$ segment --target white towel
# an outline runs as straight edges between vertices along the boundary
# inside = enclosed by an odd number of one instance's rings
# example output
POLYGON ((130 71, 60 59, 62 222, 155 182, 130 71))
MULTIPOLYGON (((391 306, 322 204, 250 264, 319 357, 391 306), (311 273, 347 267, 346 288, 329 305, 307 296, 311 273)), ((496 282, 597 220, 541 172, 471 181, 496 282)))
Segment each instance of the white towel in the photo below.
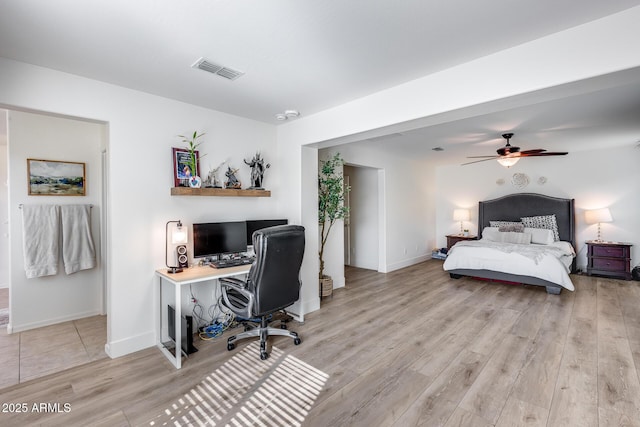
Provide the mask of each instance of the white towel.
POLYGON ((23 231, 23 240, 24 266, 27 278, 33 278, 57 274, 59 253, 59 211, 58 206, 52 205, 22 205, 23 231))
POLYGON ((62 226, 62 250, 65 273, 71 274, 79 271, 96 267, 96 256, 91 232, 90 217, 90 205, 60 205, 60 211, 62 226))

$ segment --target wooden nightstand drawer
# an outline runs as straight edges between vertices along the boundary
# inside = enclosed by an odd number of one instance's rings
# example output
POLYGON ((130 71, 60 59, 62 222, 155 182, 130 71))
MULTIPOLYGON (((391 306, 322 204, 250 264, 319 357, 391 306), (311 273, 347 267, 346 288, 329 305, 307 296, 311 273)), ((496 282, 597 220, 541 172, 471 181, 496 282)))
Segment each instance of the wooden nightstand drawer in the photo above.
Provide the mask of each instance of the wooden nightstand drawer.
POLYGON ((625 271, 627 264, 628 266, 628 261, 623 259, 605 258, 594 258, 592 261, 592 268, 597 270, 616 271, 625 271))
POLYGON ((630 267, 631 261, 631 248, 632 244, 628 243, 619 242, 587 241, 587 274, 594 275, 631 280, 632 276, 630 267))
POLYGON ((627 258, 626 251, 627 247, 615 246, 593 246, 593 252, 592 256, 601 257, 627 258))

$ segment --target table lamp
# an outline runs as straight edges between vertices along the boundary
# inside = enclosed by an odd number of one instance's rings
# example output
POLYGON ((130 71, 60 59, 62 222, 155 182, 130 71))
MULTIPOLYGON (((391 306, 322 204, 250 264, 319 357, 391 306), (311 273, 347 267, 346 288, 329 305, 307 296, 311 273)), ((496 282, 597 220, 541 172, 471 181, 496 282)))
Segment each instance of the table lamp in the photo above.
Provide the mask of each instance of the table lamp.
POLYGON ((187 242, 187 230, 183 226, 180 220, 173 220, 167 222, 166 226, 165 241, 165 263, 168 269, 167 273, 171 274, 178 273, 182 272, 184 270, 178 266, 169 266, 168 262, 167 249, 168 242, 170 233, 171 235, 171 245, 186 244, 187 242), (176 223, 176 227, 169 232, 169 224, 176 223))
POLYGON ((460 221, 460 235, 464 234, 463 233, 463 221, 468 221, 470 218, 470 214, 468 209, 454 209, 453 214, 453 219, 456 221, 460 221))
POLYGON ((603 209, 589 210, 585 211, 585 217, 586 223, 591 224, 597 223, 597 242, 602 242, 601 235, 601 228, 600 224, 604 222, 612 222, 612 217, 610 212, 608 208, 601 208, 603 209))

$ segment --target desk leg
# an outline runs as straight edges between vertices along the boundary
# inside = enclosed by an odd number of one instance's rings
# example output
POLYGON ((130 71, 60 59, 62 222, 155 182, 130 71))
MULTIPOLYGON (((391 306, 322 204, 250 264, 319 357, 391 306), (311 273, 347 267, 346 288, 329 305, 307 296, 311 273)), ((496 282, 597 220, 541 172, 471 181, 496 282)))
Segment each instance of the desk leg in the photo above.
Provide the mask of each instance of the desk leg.
MULTIPOLYGON (((162 295, 163 285, 162 287, 163 282, 161 277, 159 277, 159 319, 157 345, 165 356, 177 369, 181 369, 181 345, 177 343, 181 343, 181 321, 180 323, 181 315, 180 286, 174 285, 176 293, 176 316, 174 324, 176 335, 176 345, 175 343, 174 354, 165 346, 162 340, 163 338, 163 332, 162 328, 163 324, 163 312, 166 312, 166 304, 163 304, 162 295)), ((169 320, 167 319, 167 324, 169 320)))
POLYGON ((181 289, 180 285, 174 285, 175 293, 175 334, 176 338, 175 347, 175 364, 176 369, 180 369, 181 365, 182 339, 182 325, 181 321, 182 317, 181 310, 181 289))

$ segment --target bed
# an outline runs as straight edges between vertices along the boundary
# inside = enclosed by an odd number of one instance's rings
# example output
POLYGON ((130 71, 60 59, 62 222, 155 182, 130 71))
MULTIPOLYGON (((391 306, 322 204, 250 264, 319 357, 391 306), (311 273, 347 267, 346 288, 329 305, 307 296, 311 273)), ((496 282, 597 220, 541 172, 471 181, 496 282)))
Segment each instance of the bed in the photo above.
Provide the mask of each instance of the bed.
MULTIPOLYGON (((573 199, 565 199, 530 193, 519 193, 495 199, 479 202, 478 227, 479 235, 486 227, 490 227, 490 221, 511 221, 518 222, 524 217, 529 217, 555 215, 559 242, 549 246, 562 246, 564 252, 571 252, 571 256, 554 260, 552 255, 526 256, 518 254, 514 249, 498 250, 493 243, 482 249, 482 239, 477 242, 460 242, 452 247, 443 266, 452 278, 459 278, 463 276, 531 285, 544 286, 549 294, 560 294, 562 289, 575 290, 568 274, 576 271, 575 250, 575 220, 573 199)), ((531 244, 531 252, 539 246, 531 244)), ((555 248, 549 252, 558 252, 555 248)))

